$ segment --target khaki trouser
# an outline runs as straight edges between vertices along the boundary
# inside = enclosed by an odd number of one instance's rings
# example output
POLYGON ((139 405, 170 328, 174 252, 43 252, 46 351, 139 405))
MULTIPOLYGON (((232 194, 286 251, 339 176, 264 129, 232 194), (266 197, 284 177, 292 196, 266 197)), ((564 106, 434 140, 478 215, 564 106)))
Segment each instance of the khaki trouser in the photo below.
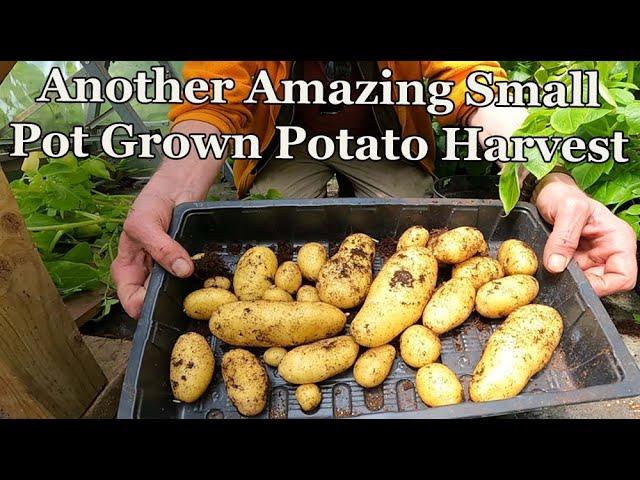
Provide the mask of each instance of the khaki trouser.
POLYGON ((321 198, 326 196, 326 185, 335 172, 342 174, 352 183, 356 197, 372 197, 385 198, 389 197, 410 198, 432 197, 434 179, 417 165, 412 165, 404 161, 392 161, 386 160, 374 161, 342 160, 336 155, 324 161, 315 160, 308 155, 304 144, 291 149, 294 160, 272 159, 259 174, 250 191, 251 194, 266 194, 269 189, 275 189, 285 198, 321 198))

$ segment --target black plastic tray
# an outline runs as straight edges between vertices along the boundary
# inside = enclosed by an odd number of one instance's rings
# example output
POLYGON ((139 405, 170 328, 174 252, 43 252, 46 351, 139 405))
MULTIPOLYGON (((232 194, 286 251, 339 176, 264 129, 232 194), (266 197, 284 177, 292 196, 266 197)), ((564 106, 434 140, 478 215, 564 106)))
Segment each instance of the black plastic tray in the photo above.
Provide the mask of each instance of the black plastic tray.
MULTIPOLYGON (((442 362, 455 371, 463 383, 467 402, 453 406, 430 408, 424 405, 414 390, 415 371, 397 358, 390 375, 381 386, 365 390, 354 382, 350 371, 321 383, 323 398, 319 408, 308 414, 301 411, 294 397, 295 386, 288 385, 268 366, 271 385, 269 405, 259 418, 325 418, 329 417, 440 418, 478 417, 513 413, 545 407, 640 395, 640 372, 599 299, 574 261, 561 275, 550 275, 541 267, 537 275, 541 288, 536 301, 555 307, 563 316, 565 328, 561 343, 546 368, 530 381, 523 393, 512 399, 482 403, 468 402, 468 384, 487 340, 499 322, 474 317, 442 337, 442 362)), ((334 245, 351 232, 364 232, 378 239, 397 236, 407 227, 418 223, 431 228, 475 226, 483 232, 494 256, 500 241, 514 237, 528 241, 540 257, 549 231, 532 205, 520 202, 509 216, 504 216, 500 202, 495 200, 417 199, 406 200, 337 199, 317 200, 190 203, 175 207, 170 233, 192 254, 201 251, 206 244, 214 242, 226 245, 242 243, 243 247, 239 254, 222 253, 229 267, 233 268, 246 244, 272 245, 283 241, 298 246, 311 240, 334 245)), ((168 375, 170 352, 178 336, 195 326, 182 312, 182 301, 189 292, 200 287, 200 280, 173 278, 156 264, 153 270, 127 369, 118 412, 118 418, 241 418, 227 397, 219 367, 223 352, 231 348, 208 334, 216 359, 216 373, 208 390, 199 401, 190 405, 175 401, 172 397, 168 375)), ((200 322, 198 330, 207 333, 207 322, 200 322)), ((377 255, 374 270, 379 271, 381 260, 377 255)), ((259 355, 265 349, 254 349, 259 355)))

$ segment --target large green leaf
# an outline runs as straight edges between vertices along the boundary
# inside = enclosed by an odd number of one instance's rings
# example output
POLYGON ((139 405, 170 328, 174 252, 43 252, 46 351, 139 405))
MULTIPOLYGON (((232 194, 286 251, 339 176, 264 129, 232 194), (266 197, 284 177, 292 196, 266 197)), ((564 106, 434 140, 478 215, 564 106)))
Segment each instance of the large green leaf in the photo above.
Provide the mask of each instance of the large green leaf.
POLYGON ((618 108, 618 112, 624 116, 626 122, 629 127, 627 134, 630 135, 636 135, 640 134, 640 101, 635 101, 622 108, 618 108))
POLYGON ((612 111, 611 109, 603 108, 559 108, 551 115, 551 126, 560 133, 565 134, 573 134, 582 125, 596 120, 603 117, 612 111))
POLYGON ((507 214, 511 211, 518 201, 520 194, 520 188, 517 175, 517 170, 516 165, 512 163, 509 163, 504 166, 500 176, 499 189, 499 195, 503 205, 504 209, 507 214))
POLYGON ((79 291, 88 290, 94 290, 100 286, 100 279, 98 271, 94 268, 86 264, 79 263, 62 260, 55 260, 44 263, 46 266, 56 286, 63 297, 79 291))
POLYGON ((587 189, 597 182, 601 176, 610 172, 614 164, 613 160, 609 160, 601 163, 591 163, 583 162, 571 169, 571 173, 574 179, 583 190, 587 189))

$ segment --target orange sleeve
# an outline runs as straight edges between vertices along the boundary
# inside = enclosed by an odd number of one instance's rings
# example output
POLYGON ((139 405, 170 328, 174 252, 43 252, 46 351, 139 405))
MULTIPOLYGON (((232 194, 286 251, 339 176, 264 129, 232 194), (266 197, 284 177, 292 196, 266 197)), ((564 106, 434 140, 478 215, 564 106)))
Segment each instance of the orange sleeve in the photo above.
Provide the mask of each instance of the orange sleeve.
MULTIPOLYGON (((443 126, 458 124, 459 125, 466 125, 469 116, 477 107, 465 105, 464 101, 465 95, 468 91, 466 84, 466 79, 469 74, 478 71, 484 71, 493 73, 494 82, 500 80, 507 80, 507 75, 498 62, 492 61, 479 62, 461 61, 421 61, 423 76, 431 80, 453 81, 455 84, 448 98, 454 102, 455 108, 450 114, 437 117, 438 123, 443 126)), ((474 94, 474 99, 481 100, 481 95, 474 94)))
POLYGON ((183 76, 185 82, 193 78, 214 79, 221 79, 230 78, 235 81, 234 89, 226 90, 225 94, 226 104, 212 104, 208 103, 196 105, 185 102, 175 105, 170 109, 168 117, 170 121, 177 123, 187 120, 199 120, 210 124, 219 129, 221 133, 230 134, 241 134, 252 121, 253 115, 250 106, 242 103, 248 95, 252 87, 252 78, 258 67, 257 62, 247 61, 241 62, 219 61, 188 61, 183 68, 183 76))

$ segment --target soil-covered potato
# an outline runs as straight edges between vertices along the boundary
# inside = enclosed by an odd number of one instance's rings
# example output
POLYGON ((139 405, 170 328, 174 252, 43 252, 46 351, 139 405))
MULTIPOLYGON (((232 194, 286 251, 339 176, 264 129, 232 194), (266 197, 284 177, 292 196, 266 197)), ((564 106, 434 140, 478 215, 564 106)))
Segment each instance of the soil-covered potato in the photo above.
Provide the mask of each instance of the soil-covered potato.
POLYGON ((221 276, 215 276, 209 278, 205 280, 204 284, 204 288, 214 287, 223 289, 228 290, 231 288, 231 282, 228 278, 221 276))
POLYGON ((409 228, 403 232, 398 241, 397 246, 397 251, 405 249, 412 246, 423 247, 427 245, 429 238, 429 233, 427 229, 422 226, 417 225, 409 228))
POLYGON ((268 365, 272 367, 277 367, 284 356, 287 352, 286 348, 280 347, 270 347, 264 352, 263 357, 264 362, 268 365))
POLYGON ((416 376, 416 389, 422 401, 429 407, 435 407, 461 403, 464 398, 463 387, 454 372, 444 365, 439 363, 432 363, 419 369, 416 376))
POLYGON ((396 351, 392 345, 385 345, 369 349, 362 354, 357 360, 354 366, 353 375, 356 382, 360 385, 366 388, 371 388, 383 383, 391 371, 395 357, 396 351))
POLYGON ((400 353, 401 357, 406 364, 414 368, 420 368, 431 363, 436 362, 440 356, 441 350, 441 343, 438 337, 430 330, 426 327, 421 325, 413 325, 403 332, 400 338, 400 353))
POLYGON ((274 252, 269 248, 262 246, 257 246, 251 248, 244 253, 239 260, 233 278, 233 286, 235 294, 240 300, 247 301, 261 299, 264 291, 272 285, 278 266, 277 258, 274 252))
POLYGON ((368 347, 376 347, 386 344, 419 319, 435 287, 438 269, 436 260, 425 247, 408 247, 407 249, 397 252, 390 257, 372 283, 364 304, 351 323, 350 332, 359 344, 368 347))
POLYGON ((488 256, 477 256, 469 259, 452 267, 452 278, 469 278, 472 282, 475 289, 477 290, 483 285, 493 280, 504 277, 504 270, 498 261, 488 256))
POLYGON ((221 305, 238 301, 237 297, 232 293, 225 289, 214 287, 210 287, 197 290, 188 294, 183 303, 183 307, 186 314, 191 318, 201 320, 209 320, 213 312, 221 305))
POLYGON ((523 274, 533 276, 537 272, 538 266, 538 260, 536 255, 532 248, 524 242, 516 239, 509 239, 502 243, 498 251, 497 257, 504 270, 507 275, 523 274))
POLYGON ((271 285, 263 294, 262 299, 269 301, 292 302, 293 300, 292 296, 288 293, 275 285, 271 285))
POLYGON ((269 385, 269 379, 265 369, 256 356, 247 350, 235 349, 224 354, 222 361, 222 374, 228 397, 241 414, 247 416, 254 416, 259 414, 266 408, 269 385))
POLYGON ((296 296, 296 300, 299 302, 319 302, 320 300, 317 290, 315 287, 308 285, 303 285, 298 289, 296 296))
POLYGON ((498 318, 507 316, 517 308, 528 304, 532 302, 538 294, 539 288, 538 282, 534 277, 527 275, 512 275, 489 282, 481 287, 477 292, 475 306, 478 313, 483 316, 489 318, 498 318))
POLYGON ((191 403, 199 399, 208 387, 214 374, 215 360, 209 344, 205 338, 197 333, 192 332, 181 335, 176 342, 172 350, 170 362, 170 382, 173 394, 176 399, 184 402, 191 403))
POLYGON ((321 267, 326 263, 328 257, 326 249, 322 244, 315 242, 309 242, 301 247, 297 256, 297 263, 304 278, 310 281, 317 281, 321 267))
POLYGON ((314 409, 320 405, 322 398, 321 390, 316 384, 304 384, 297 387, 295 394, 296 399, 303 411, 308 412, 314 409))
POLYGON ((483 235, 478 229, 471 227, 459 227, 447 231, 435 237, 430 247, 438 262, 445 264, 457 264, 465 261, 477 254, 486 254, 488 247, 483 235))
POLYGON ((231 345, 252 347, 291 346, 299 345, 334 336, 342 332, 346 322, 346 315, 334 306, 320 302, 279 302, 260 300, 252 302, 241 301, 220 306, 211 316, 209 327, 213 335, 231 345))
POLYGON ((292 295, 299 289, 302 283, 302 274, 297 264, 292 261, 286 261, 279 266, 275 275, 275 285, 281 289, 292 295))
POLYGON ((563 321, 561 315, 552 307, 536 304, 530 304, 519 308, 512 312, 490 337, 482 356, 473 373, 469 391, 471 400, 478 402, 511 398, 517 395, 525 388, 531 377, 543 369, 548 362, 559 343, 563 332, 563 321))
POLYGON ((472 281, 468 278, 453 278, 443 284, 436 290, 427 304, 422 316, 423 324, 436 334, 441 335, 453 329, 463 323, 473 311, 476 293, 472 281))

